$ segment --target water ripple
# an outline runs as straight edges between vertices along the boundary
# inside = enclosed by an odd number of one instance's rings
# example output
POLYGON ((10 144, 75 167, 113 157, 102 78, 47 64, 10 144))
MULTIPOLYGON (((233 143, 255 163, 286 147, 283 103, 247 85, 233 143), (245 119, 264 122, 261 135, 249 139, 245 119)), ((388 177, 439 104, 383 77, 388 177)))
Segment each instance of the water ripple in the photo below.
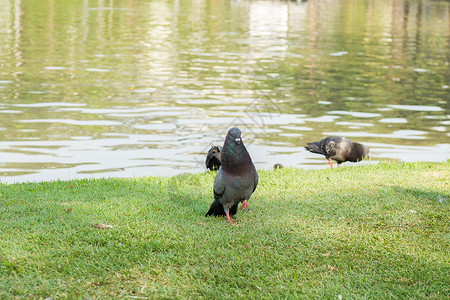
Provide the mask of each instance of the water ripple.
POLYGON ((388 107, 405 110, 416 111, 426 111, 431 112, 440 111, 444 110, 440 107, 434 106, 413 105, 388 105, 388 107))
POLYGON ((18 120, 18 122, 25 123, 59 123, 71 125, 93 126, 115 126, 123 124, 124 123, 116 121, 100 120, 84 120, 86 121, 67 119, 33 119, 31 120, 18 120))

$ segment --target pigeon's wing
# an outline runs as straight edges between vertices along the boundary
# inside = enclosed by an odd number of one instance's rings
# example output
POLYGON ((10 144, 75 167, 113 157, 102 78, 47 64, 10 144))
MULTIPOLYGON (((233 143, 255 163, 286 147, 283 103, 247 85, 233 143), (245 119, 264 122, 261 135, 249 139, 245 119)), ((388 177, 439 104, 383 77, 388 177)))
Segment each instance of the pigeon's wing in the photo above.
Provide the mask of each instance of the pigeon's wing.
POLYGON ((331 138, 325 138, 325 139, 321 141, 321 147, 322 153, 324 153, 325 154, 327 158, 335 156, 338 150, 339 145, 339 141, 331 138))
POLYGON ((254 181, 254 185, 252 193, 255 191, 258 184, 259 179, 257 171, 255 177, 254 181))
MULTIPOLYGON (((213 190, 214 196, 214 200, 210 207, 209 211, 206 214, 206 216, 214 215, 216 216, 225 215, 225 213, 221 199, 225 191, 225 184, 223 178, 223 172, 222 168, 219 168, 219 170, 216 175, 214 182, 213 190)), ((235 208, 234 214, 236 213, 236 209, 235 208)))
POLYGON ((225 183, 224 177, 224 173, 222 168, 219 168, 219 170, 216 175, 213 188, 214 198, 218 200, 222 197, 225 191, 226 184, 225 183))

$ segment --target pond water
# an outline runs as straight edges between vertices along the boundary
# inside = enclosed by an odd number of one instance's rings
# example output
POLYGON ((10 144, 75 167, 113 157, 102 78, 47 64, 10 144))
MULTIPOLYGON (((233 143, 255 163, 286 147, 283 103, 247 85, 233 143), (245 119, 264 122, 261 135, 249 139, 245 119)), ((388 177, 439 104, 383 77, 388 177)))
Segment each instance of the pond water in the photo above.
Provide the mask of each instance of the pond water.
POLYGON ((301 168, 328 168, 324 157, 305 151, 304 144, 331 135, 342 135, 371 147, 371 159, 360 163, 375 163, 388 160, 413 161, 442 161, 450 158, 450 1, 392 0, 372 0, 260 1, 207 0, 113 1, 0 0, 0 171, 0 181, 4 183, 65 179, 170 175, 186 172, 204 172, 205 153, 213 145, 222 144, 227 130, 234 125, 243 131, 243 139, 258 169, 270 169, 276 163, 301 168))

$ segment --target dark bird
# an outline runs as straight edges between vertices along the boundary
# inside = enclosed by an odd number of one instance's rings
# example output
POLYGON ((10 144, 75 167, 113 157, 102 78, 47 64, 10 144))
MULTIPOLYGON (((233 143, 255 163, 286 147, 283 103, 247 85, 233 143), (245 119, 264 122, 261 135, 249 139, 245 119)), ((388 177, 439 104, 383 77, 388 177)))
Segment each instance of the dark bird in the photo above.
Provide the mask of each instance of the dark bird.
POLYGON ((207 155, 205 163, 207 169, 212 170, 218 170, 221 165, 221 155, 222 147, 220 146, 212 146, 208 152, 207 155))
POLYGON ((274 164, 274 169, 280 169, 284 167, 281 163, 278 163, 274 164))
POLYGON ((369 153, 369 148, 359 143, 352 142, 351 140, 345 137, 331 136, 332 137, 327 137, 318 142, 309 143, 304 147, 310 152, 324 155, 332 169, 333 164, 330 158, 336 161, 338 166, 345 161, 356 162, 360 161, 366 157, 369 153))
POLYGON ((247 201, 255 190, 258 183, 258 174, 249 154, 241 138, 241 131, 234 127, 228 131, 221 153, 221 165, 215 177, 213 190, 214 194, 214 201, 211 205, 209 210, 206 214, 206 216, 212 215, 217 216, 226 215, 228 223, 233 223, 229 216, 236 214, 239 202, 243 202, 241 209, 248 209, 247 201))

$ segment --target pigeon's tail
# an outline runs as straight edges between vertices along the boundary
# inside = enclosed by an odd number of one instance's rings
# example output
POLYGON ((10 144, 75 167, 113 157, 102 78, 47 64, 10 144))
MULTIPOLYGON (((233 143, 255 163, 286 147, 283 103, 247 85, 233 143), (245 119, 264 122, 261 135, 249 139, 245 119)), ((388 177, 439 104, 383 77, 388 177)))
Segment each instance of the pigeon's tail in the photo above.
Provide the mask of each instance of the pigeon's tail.
MULTIPOLYGON (((217 198, 211 205, 209 210, 206 214, 205 217, 213 215, 216 216, 224 216, 226 215, 222 204, 221 205, 217 198)), ((237 212, 239 201, 238 203, 231 207, 229 211, 230 216, 231 215, 235 215, 237 212)))
POLYGON ((211 205, 209 210, 206 214, 205 216, 216 215, 214 216, 221 215, 225 215, 225 213, 223 207, 217 199, 215 199, 213 203, 211 205))
POLYGON ((322 150, 320 149, 319 142, 315 142, 311 143, 307 143, 307 146, 305 146, 305 149, 313 153, 323 154, 322 150))

